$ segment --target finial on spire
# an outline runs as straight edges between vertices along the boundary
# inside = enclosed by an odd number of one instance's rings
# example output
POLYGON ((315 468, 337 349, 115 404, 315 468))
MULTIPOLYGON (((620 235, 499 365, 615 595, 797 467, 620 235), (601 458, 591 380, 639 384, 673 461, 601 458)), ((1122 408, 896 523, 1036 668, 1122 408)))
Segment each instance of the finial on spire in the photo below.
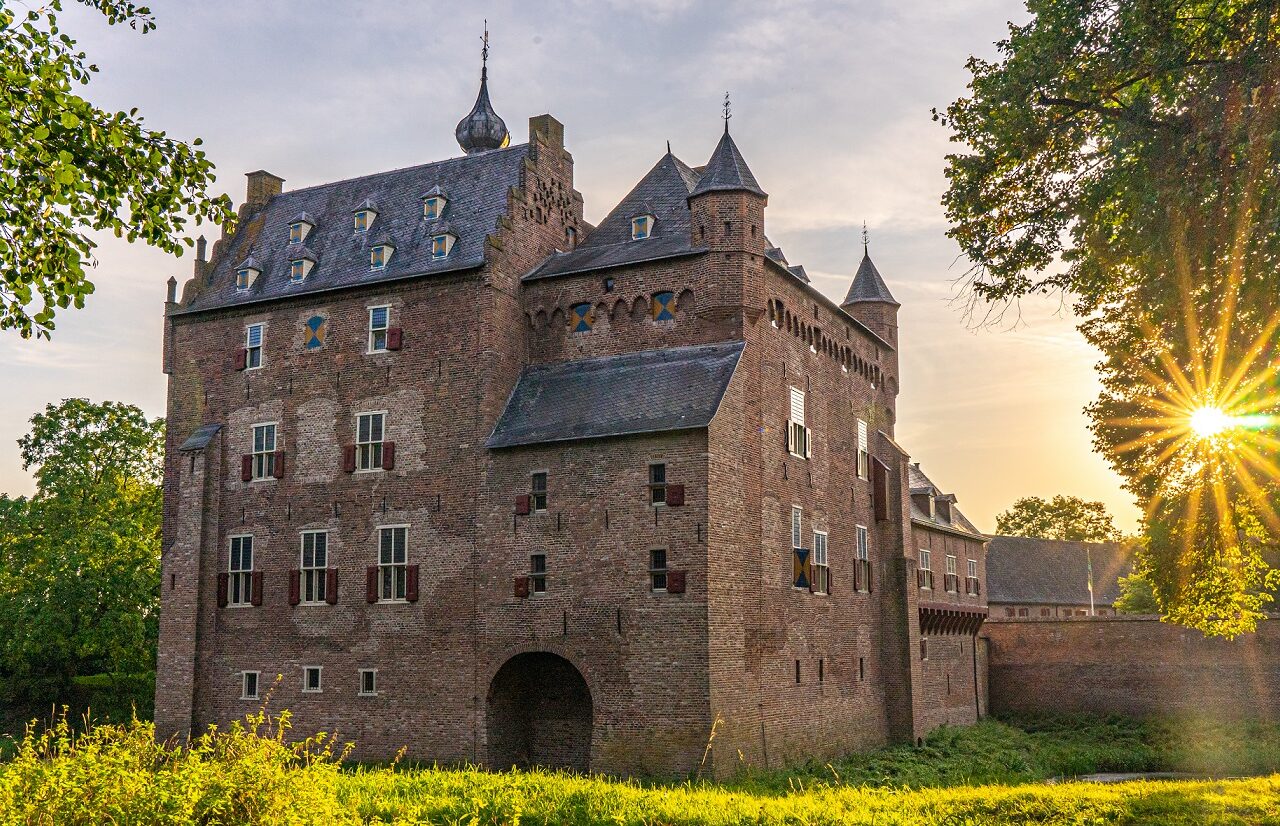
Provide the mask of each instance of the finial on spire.
POLYGON ((727 90, 724 97, 722 118, 724 121, 724 130, 726 134, 729 132, 729 121, 732 117, 731 110, 731 103, 730 94, 727 90))
POLYGON ((868 254, 869 238, 866 221, 864 219, 862 230, 862 239, 864 247, 864 256, 868 254))
POLYGON ((666 142, 666 150, 668 155, 672 154, 671 153, 671 145, 669 139, 666 142))
POLYGON ((484 21, 484 29, 482 37, 482 74, 486 73, 487 69, 487 59, 489 51, 489 35, 487 27, 487 18, 484 21))

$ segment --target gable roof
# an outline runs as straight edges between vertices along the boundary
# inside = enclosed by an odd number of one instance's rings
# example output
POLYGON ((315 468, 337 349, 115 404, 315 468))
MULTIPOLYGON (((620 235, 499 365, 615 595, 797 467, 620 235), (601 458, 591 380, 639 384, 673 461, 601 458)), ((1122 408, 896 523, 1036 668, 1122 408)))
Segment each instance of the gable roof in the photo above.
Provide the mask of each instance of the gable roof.
POLYGON ((575 250, 554 254, 524 277, 526 281, 704 252, 706 247, 694 247, 692 243, 692 220, 686 199, 697 180, 697 173, 668 151, 575 250), (631 219, 642 214, 652 214, 654 218, 650 236, 642 240, 632 240, 631 219))
MULTIPOLYGON (((934 527, 973 535, 976 538, 985 539, 984 535, 974 526, 954 504, 956 500, 954 496, 950 496, 952 504, 950 518, 945 517, 943 513, 935 508, 933 516, 924 510, 912 498, 911 503, 911 519, 928 527, 934 527)), ((940 496, 945 494, 923 473, 918 463, 908 462, 908 485, 910 494, 927 493, 931 496, 940 496)))
POLYGON ((207 285, 180 312, 195 312, 416 276, 477 268, 485 263, 485 241, 507 209, 509 189, 520 184, 526 145, 513 147, 286 192, 278 195, 236 232, 210 272, 207 285), (302 284, 289 282, 289 226, 303 212, 316 221, 305 242, 316 263, 302 284), (397 252, 385 269, 371 272, 368 248, 372 239, 393 239, 397 252), (422 198, 436 185, 451 194, 443 215, 436 222, 423 219, 422 198), (261 274, 248 290, 235 290, 235 264, 250 258, 261 263, 261 274), (458 238, 447 259, 431 258, 431 237, 450 228, 458 238), (366 234, 353 232, 353 210, 376 202, 377 215, 366 234))
POLYGON ((735 341, 718 344, 662 349, 563 363, 526 366, 486 446, 495 448, 706 427, 714 417, 746 343, 735 341))
POLYGON ((900 306, 893 297, 886 284, 865 249, 864 256, 856 273, 844 300, 842 306, 863 302, 883 302, 900 306))
POLYGON ((690 196, 691 197, 714 191, 748 191, 763 197, 767 197, 766 193, 762 190, 726 128, 721 138, 690 196))
POLYGON ((993 536, 988 545, 986 569, 988 602, 993 603, 1035 603, 1089 605, 1088 564, 1092 561, 1095 605, 1112 605, 1120 596, 1118 577, 1131 574, 1133 561, 1129 550, 1119 542, 1082 542, 1023 537, 993 536))

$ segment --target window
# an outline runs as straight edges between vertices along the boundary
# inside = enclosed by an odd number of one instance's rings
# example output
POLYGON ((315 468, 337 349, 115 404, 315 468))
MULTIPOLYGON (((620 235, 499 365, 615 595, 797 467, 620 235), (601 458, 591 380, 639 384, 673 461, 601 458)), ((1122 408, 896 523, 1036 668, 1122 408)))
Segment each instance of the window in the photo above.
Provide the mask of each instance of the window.
POLYGON ((358 414, 357 421, 356 457, 357 461, 356 468, 364 471, 381 469, 383 464, 383 451, 385 412, 358 414))
POLYGON ((385 352, 387 348, 387 332, 389 325, 389 314, 390 308, 386 306, 369 308, 369 352, 385 352))
POLYGON ((933 574, 931 568, 931 552, 927 549, 920 549, 918 561, 918 586, 924 589, 932 589, 933 585, 933 574))
POLYGON ((978 569, 976 560, 971 559, 967 561, 967 576, 975 580, 978 576, 978 569))
POLYGON ((813 572, 812 576, 813 582, 813 589, 814 593, 829 594, 829 572, 827 550, 828 535, 824 532, 815 531, 813 534, 812 563, 813 572))
POLYGON ((674 293, 669 291, 654 293, 651 299, 651 316, 654 321, 669 321, 674 320, 676 312, 676 301, 674 293))
POLYGON ((545 472, 536 472, 531 475, 531 508, 535 511, 546 511, 548 504, 548 497, 547 488, 548 474, 545 472))
POLYGON ((946 591, 951 592, 958 592, 957 559, 955 555, 947 555, 945 562, 946 570, 944 580, 944 586, 946 591))
POLYGON ((447 233, 438 235, 432 237, 432 245, 431 254, 433 259, 444 259, 449 255, 453 246, 457 239, 454 235, 447 233))
POLYGON ((919 643, 920 653, 920 659, 923 661, 928 659, 928 641, 926 638, 922 638, 919 643))
POLYGON ((579 303, 571 307, 571 311, 569 319, 570 328, 573 333, 581 333, 590 331, 594 325, 595 317, 593 304, 587 303, 579 303))
POLYGON ((290 279, 291 283, 300 283, 305 280, 307 273, 307 266, 308 262, 304 259, 294 259, 290 265, 290 279))
POLYGON ((372 218, 369 210, 359 210, 354 213, 354 232, 358 234, 365 233, 368 231, 372 218))
POLYGON ((854 573, 855 589, 860 592, 869 592, 871 588, 871 564, 869 560, 869 535, 868 530, 865 526, 855 525, 856 544, 855 549, 855 569, 854 573))
POLYGON ((973 595, 978 595, 982 592, 978 577, 978 561, 970 558, 967 562, 967 570, 966 593, 973 595))
POLYGON ((546 555, 541 553, 531 555, 530 576, 529 574, 531 592, 537 594, 546 592, 546 555))
POLYGON ((424 199, 423 217, 427 220, 436 220, 441 216, 444 205, 444 199, 439 196, 432 196, 424 199))
POLYGON ((787 445, 789 452, 793 455, 804 458, 810 456, 810 448, 809 441, 810 431, 805 425, 805 395, 804 391, 793 386, 790 390, 790 400, 788 428, 787 433, 787 445))
POLYGON ((261 367, 263 363, 262 349, 264 328, 264 324, 251 324, 246 327, 246 356, 245 365, 246 369, 255 369, 261 367))
POLYGON ((869 561, 869 538, 868 529, 864 526, 856 525, 856 559, 863 561, 869 561))
POLYGON ((236 289, 242 291, 247 290, 251 285, 255 279, 258 271, 248 268, 244 268, 237 271, 236 282, 236 289))
POLYGON ((818 663, 818 682, 820 683, 824 682, 825 678, 824 660, 819 658, 818 663))
POLYGON ((633 240, 641 240, 649 238, 652 232, 653 216, 649 215, 641 215, 633 218, 631 223, 633 240))
POLYGON ((800 660, 795 660, 794 668, 795 678, 795 683, 800 685, 801 681, 801 665, 800 660))
POLYGON ((300 244, 304 242, 308 233, 312 225, 304 221, 296 221, 290 224, 289 241, 292 244, 300 244))
POLYGON ((650 550, 650 567, 651 591, 665 591, 667 587, 667 553, 665 549, 650 550))
POLYGON ((1040 615, 1043 617, 1047 617, 1051 616, 1051 609, 1045 607, 1040 609, 1040 615))
POLYGON ((257 480, 267 479, 273 477, 275 472, 276 430, 276 424, 271 423, 253 425, 252 464, 252 479, 257 480))
POLYGON ((393 248, 386 244, 371 247, 370 252, 370 266, 371 270, 380 270, 384 269, 389 261, 393 248))
POLYGON ((232 536, 230 540, 228 591, 228 603, 232 605, 251 605, 252 591, 253 557, 253 536, 232 536))
POLYGON ((792 544, 793 548, 797 548, 801 546, 802 534, 802 509, 798 506, 793 506, 791 523, 792 539, 792 544))
POLYGON ((384 602, 401 601, 406 600, 407 578, 407 527, 382 527, 379 532, 379 572, 380 584, 379 599, 384 602))
POLYGON ((321 678, 321 667, 317 666, 308 666, 304 668, 302 692, 307 693, 318 693, 322 691, 321 678))
POLYGON ((1028 613, 1027 608, 1019 608, 1017 613, 1018 617, 1027 617, 1028 613))
POLYGON ((361 669, 359 672, 359 696, 377 696, 377 673, 376 669, 361 669))
POLYGON ((857 424, 858 452, 857 455, 857 476, 861 479, 868 479, 870 474, 868 442, 868 429, 867 422, 858 419, 857 424))
POLYGON ((326 599, 327 552, 327 531, 306 531, 301 534, 301 557, 300 568, 301 602, 309 604, 317 604, 324 603, 326 599))
POLYGON ((651 463, 649 467, 649 477, 650 503, 654 505, 664 505, 666 500, 666 466, 662 463, 651 463))
POLYGON ((242 690, 240 699, 245 700, 255 700, 259 699, 259 679, 260 673, 256 671, 246 671, 241 673, 242 690))

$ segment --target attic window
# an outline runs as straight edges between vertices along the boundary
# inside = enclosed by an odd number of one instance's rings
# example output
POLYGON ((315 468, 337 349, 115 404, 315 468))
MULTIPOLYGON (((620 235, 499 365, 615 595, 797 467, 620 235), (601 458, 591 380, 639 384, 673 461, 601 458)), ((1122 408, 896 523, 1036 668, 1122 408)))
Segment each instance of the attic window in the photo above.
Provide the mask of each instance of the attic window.
POLYGON ((444 259, 449 255, 457 237, 449 233, 433 236, 432 240, 431 255, 433 259, 444 259))
POLYGON ((381 270, 385 269, 391 258, 395 248, 389 244, 381 244, 371 247, 370 252, 370 266, 371 270, 381 270))
POLYGON ((369 229, 376 215, 375 211, 368 209, 359 209, 354 214, 354 232, 358 234, 366 233, 369 229))
POLYGON ((241 291, 246 290, 250 287, 256 278, 258 271, 251 268, 243 268, 237 271, 236 285, 236 289, 241 291))
POLYGON ((643 240, 649 238, 651 234, 654 220, 653 216, 647 214, 634 217, 631 222, 632 234, 632 240, 643 240))
POLYGON ((443 196, 437 195, 433 195, 424 199, 423 212, 424 219, 429 220, 437 220, 442 214, 446 204, 446 200, 443 196))
POLYGON ((303 243, 313 226, 310 222, 303 220, 299 220, 290 224, 289 231, 289 242, 292 244, 299 244, 303 243))
POLYGON ((290 265, 290 279, 291 283, 303 283, 314 263, 307 259, 294 259, 290 265))

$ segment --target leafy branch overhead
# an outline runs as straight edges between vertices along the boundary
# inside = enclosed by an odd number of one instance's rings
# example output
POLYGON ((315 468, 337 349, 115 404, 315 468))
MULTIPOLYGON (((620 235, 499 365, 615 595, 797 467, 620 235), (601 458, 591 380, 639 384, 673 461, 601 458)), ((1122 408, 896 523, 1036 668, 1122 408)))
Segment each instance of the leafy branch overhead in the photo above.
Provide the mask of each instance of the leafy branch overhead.
MULTIPOLYGON (((196 139, 189 144, 147 128, 136 111, 111 113, 98 108, 76 93, 98 70, 57 23, 63 0, 50 0, 40 7, 25 11, 0 2, 0 206, 0 329, 16 329, 25 337, 50 335, 58 309, 81 308, 94 287, 87 271, 94 265, 92 231, 106 231, 180 255, 190 223, 226 223, 233 217, 227 196, 211 196, 214 168, 196 139)), ((148 8, 117 0, 79 0, 102 13, 110 25, 124 23, 144 34, 156 25, 148 8)))

